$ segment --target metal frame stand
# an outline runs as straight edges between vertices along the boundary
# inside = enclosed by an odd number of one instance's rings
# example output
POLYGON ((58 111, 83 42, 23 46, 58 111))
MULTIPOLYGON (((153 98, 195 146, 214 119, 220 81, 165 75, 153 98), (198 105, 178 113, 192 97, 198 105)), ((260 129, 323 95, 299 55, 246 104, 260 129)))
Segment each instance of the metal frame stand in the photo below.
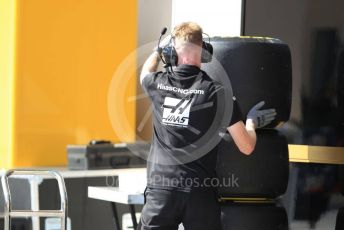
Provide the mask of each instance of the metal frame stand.
POLYGON ((63 177, 58 173, 54 171, 48 170, 8 170, 1 178, 1 183, 4 195, 5 206, 4 213, 4 230, 11 230, 11 217, 31 217, 35 218, 44 217, 56 217, 61 218, 61 230, 66 230, 67 222, 67 216, 68 202, 66 189, 63 177), (42 176, 49 176, 54 178, 57 180, 59 189, 61 204, 60 210, 39 210, 38 206, 31 210, 12 210, 12 203, 11 194, 8 181, 11 176, 21 177, 25 178, 35 176, 33 177, 42 176))

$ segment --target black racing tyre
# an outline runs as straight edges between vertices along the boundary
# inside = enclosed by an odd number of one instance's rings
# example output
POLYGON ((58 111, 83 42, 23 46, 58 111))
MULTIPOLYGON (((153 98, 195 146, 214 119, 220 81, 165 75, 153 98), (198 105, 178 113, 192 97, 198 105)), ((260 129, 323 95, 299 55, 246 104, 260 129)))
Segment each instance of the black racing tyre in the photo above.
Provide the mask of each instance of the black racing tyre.
POLYGON ((255 149, 251 155, 247 156, 240 152, 233 141, 222 140, 219 145, 218 150, 218 156, 216 169, 220 184, 218 188, 219 196, 224 197, 253 198, 275 198, 285 193, 288 184, 289 174, 289 163, 288 144, 285 136, 278 131, 273 129, 257 130, 257 143, 255 149))
POLYGON ((288 230, 288 219, 286 211, 283 207, 277 207, 274 205, 250 204, 242 204, 233 203, 229 204, 225 204, 221 206, 222 230, 288 230))
MULTIPOLYGON (((211 39, 214 50, 214 58, 222 65, 230 79, 233 93, 237 99, 244 116, 246 116, 250 108, 262 100, 266 102, 264 108, 275 108, 277 112, 276 120, 268 127, 274 127, 288 120, 290 116, 291 107, 292 83, 292 77, 291 54, 288 45, 277 39, 267 38, 243 37, 229 37, 225 38, 215 38, 211 39)), ((212 77, 219 81, 214 69, 209 68, 210 63, 203 66, 205 71, 212 77)))

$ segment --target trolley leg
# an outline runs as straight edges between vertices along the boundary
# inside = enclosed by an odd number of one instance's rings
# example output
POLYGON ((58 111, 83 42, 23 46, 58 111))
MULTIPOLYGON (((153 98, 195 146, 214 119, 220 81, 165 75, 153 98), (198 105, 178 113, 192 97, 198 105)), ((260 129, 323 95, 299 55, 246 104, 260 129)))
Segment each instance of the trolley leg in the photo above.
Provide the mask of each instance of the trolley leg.
POLYGON ((9 216, 5 216, 4 219, 4 230, 11 230, 11 218, 9 216))
POLYGON ((117 230, 121 230, 119 222, 119 219, 117 210, 116 203, 112 202, 111 205, 112 205, 112 209, 113 213, 114 221, 116 229, 117 230))
POLYGON ((66 230, 67 228, 67 226, 66 222, 67 218, 66 217, 62 217, 61 220, 61 230, 66 230))
MULTIPOLYGON (((43 180, 34 176, 29 179, 30 189, 31 207, 32 210, 34 211, 38 211, 39 209, 39 186, 42 181, 43 180)), ((32 226, 33 230, 40 230, 40 221, 39 217, 32 217, 32 226)))
POLYGON ((136 217, 135 206, 132 204, 130 204, 129 207, 132 220, 134 230, 135 229, 137 228, 137 221, 136 217))
POLYGON ((11 219, 10 214, 12 206, 11 203, 11 199, 10 192, 9 188, 8 179, 5 174, 2 176, 1 177, 1 184, 4 195, 4 230, 11 230, 11 219))

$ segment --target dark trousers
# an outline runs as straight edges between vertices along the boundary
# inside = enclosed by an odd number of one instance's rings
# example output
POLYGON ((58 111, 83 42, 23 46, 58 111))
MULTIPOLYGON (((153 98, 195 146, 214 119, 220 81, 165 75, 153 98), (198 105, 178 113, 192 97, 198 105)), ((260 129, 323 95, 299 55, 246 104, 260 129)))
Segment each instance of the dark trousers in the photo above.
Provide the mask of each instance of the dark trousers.
POLYGON ((183 223, 185 230, 221 230, 221 213, 218 201, 217 194, 214 189, 202 190, 187 192, 154 188, 146 188, 144 193, 145 199, 145 204, 143 208, 139 225, 137 230, 177 230, 180 223, 183 223))

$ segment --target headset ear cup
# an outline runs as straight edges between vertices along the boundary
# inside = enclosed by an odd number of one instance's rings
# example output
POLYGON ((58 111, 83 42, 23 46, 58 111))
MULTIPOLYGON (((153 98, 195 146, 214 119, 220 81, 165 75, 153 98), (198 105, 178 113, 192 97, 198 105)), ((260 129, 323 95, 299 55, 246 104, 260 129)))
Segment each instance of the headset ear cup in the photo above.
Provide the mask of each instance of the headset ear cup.
POLYGON ((176 50, 174 46, 172 46, 171 53, 171 59, 170 61, 172 66, 177 66, 178 62, 178 55, 176 50))
POLYGON ((178 56, 176 50, 173 45, 169 45, 163 48, 162 49, 161 56, 163 57, 163 61, 165 65, 170 66, 176 66, 178 63, 178 56))
POLYGON ((211 62, 213 53, 213 48, 211 44, 203 41, 202 44, 202 53, 201 57, 202 55, 201 61, 202 63, 206 63, 211 62))
POLYGON ((212 61, 213 51, 213 47, 210 43, 206 43, 207 45, 207 50, 209 54, 209 60, 208 58, 209 61, 207 62, 211 62, 212 61))

